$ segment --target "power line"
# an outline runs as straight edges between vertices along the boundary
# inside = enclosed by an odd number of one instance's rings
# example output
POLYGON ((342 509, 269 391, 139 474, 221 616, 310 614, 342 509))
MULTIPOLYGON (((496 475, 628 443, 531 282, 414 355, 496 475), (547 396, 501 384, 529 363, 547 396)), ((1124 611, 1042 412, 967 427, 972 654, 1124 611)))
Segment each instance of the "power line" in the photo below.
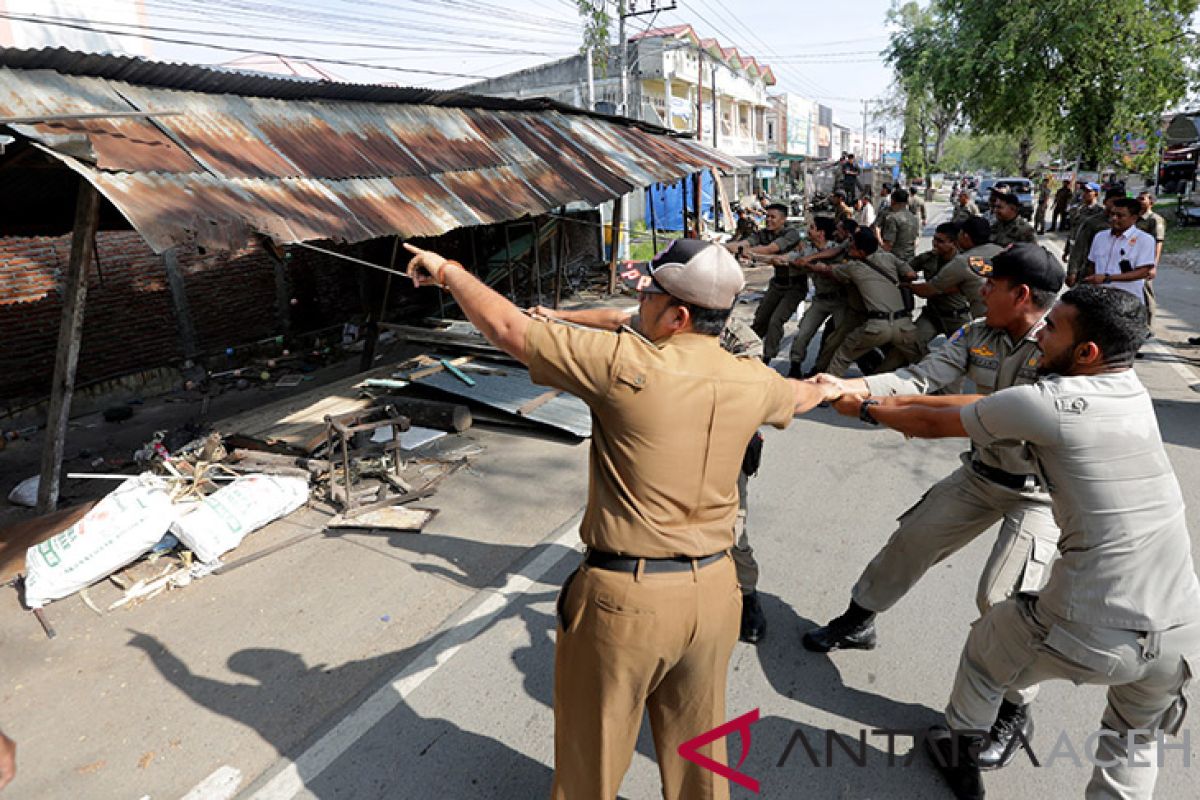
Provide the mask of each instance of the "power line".
POLYGON ((349 60, 302 55, 257 49, 243 48, 200 42, 182 40, 148 34, 130 33, 70 23, 56 22, 44 22, 28 17, 0 12, 0 18, 23 22, 69 28, 89 32, 131 37, 166 43, 189 46, 236 53, 267 56, 335 65, 359 67, 368 69, 446 77, 481 79, 489 77, 484 75, 428 70, 379 65, 349 60))

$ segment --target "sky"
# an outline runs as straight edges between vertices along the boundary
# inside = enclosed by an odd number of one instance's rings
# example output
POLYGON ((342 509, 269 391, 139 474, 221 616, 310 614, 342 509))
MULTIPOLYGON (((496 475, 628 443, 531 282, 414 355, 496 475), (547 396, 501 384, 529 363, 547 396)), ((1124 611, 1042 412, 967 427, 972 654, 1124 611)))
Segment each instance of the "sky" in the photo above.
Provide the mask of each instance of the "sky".
MULTIPOLYGON (((265 61, 245 51, 280 54, 314 68, 298 67, 305 74, 358 82, 386 83, 447 89, 576 54, 582 41, 582 23, 573 0, 158 0, 142 0, 142 12, 129 0, 0 0, 0 34, 9 25, 19 46, 59 46, 93 50, 116 49, 161 60, 211 65, 232 64, 253 68, 265 61), (207 48, 181 43, 204 42, 207 48)), ((711 37, 771 66, 779 81, 771 92, 794 92, 834 108, 836 120, 851 127, 861 127, 862 102, 886 94, 893 74, 878 55, 888 42, 886 15, 892 0, 855 0, 852 14, 839 4, 806 0, 759 0, 750 4, 715 0, 674 0, 675 9, 629 18, 627 33, 690 23, 702 38, 711 37)), ((626 0, 633 11, 651 10, 651 0, 626 0)))

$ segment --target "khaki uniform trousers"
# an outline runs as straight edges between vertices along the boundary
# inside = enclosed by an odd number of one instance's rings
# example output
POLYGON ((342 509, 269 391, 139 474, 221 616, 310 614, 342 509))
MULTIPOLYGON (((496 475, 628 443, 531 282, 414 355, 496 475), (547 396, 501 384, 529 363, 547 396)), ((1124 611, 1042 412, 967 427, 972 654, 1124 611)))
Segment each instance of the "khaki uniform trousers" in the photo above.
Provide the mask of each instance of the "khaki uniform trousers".
POLYGON ((919 349, 916 339, 916 328, 912 320, 904 317, 894 320, 868 319, 866 323, 849 334, 837 350, 828 368, 829 374, 840 377, 844 376, 856 359, 874 348, 891 345, 904 364, 911 363, 919 358, 919 349))
MULTIPOLYGON (((879 613, 887 611, 907 593, 931 567, 960 550, 995 523, 1002 520, 998 536, 977 587, 976 604, 981 613, 1019 591, 1039 590, 1048 576, 1060 533, 1053 519, 1049 495, 1038 493, 1027 493, 1003 487, 974 473, 966 463, 934 486, 918 502, 899 517, 899 525, 883 549, 870 562, 852 589, 852 599, 864 608, 879 613)), ((1008 695, 1010 702, 1026 704, 1036 697, 1036 685, 1008 695)))
MULTIPOLYGON (((738 636, 742 603, 732 560, 726 557, 696 570, 665 573, 628 573, 580 566, 560 591, 554 684, 555 750, 554 800, 614 800, 632 758, 644 712, 648 710, 666 800, 728 800, 729 781, 679 756, 678 746, 725 722, 726 677, 731 653, 738 636)), ((701 753, 721 763, 728 763, 724 739, 700 748, 701 753)))
POLYGON ((1153 334, 1153 324, 1156 307, 1156 300, 1155 298, 1152 278, 1144 281, 1143 287, 1144 291, 1144 302, 1147 310, 1148 320, 1148 324, 1153 334))
POLYGON ((748 510, 747 496, 749 475, 739 470, 738 483, 739 506, 734 528, 735 542, 731 555, 735 564, 737 580, 742 593, 747 594, 756 591, 759 575, 759 566, 753 554, 753 549, 748 540, 747 528, 748 510))
POLYGON ((756 310, 751 328, 763 341, 763 360, 768 362, 778 353, 783 337, 784 325, 794 313, 807 294, 807 281, 799 281, 793 286, 781 286, 772 279, 756 310))
POLYGON ((823 337, 817 359, 813 367, 814 371, 820 373, 828 373, 832 359, 849 335, 861 327, 868 321, 864 311, 846 306, 843 311, 841 322, 835 323, 832 333, 823 337))
POLYGON ((1200 667, 1200 624, 1185 625, 1156 634, 1097 627, 1063 620, 1038 607, 1036 596, 1021 594, 994 607, 973 625, 962 654, 946 716, 951 729, 987 731, 996 717, 1002 693, 1051 679, 1110 686, 1099 735, 1095 735, 1096 765, 1084 796, 1089 800, 1139 800, 1151 798, 1157 775, 1158 745, 1162 734, 1176 735, 1185 719, 1187 685, 1200 667), (1157 735, 1135 734, 1136 761, 1131 766, 1127 732, 1131 730, 1162 732, 1157 735))
POLYGON ((790 350, 790 361, 799 364, 804 362, 810 342, 827 319, 832 319, 835 329, 841 324, 846 308, 845 298, 839 295, 832 297, 816 297, 808 306, 801 319, 790 350))

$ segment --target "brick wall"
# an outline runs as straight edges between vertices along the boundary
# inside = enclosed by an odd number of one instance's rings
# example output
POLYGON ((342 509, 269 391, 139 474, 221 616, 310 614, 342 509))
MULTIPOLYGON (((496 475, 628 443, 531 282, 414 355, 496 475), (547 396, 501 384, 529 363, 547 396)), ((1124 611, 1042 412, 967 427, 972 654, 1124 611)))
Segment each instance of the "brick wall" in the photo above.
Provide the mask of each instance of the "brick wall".
MULTIPOLYGON (((152 251, 135 231, 110 231, 97 234, 97 265, 89 269, 89 283, 77 383, 86 383, 180 362, 184 353, 163 259, 152 251)), ((0 399, 7 405, 48 395, 62 311, 60 284, 69 262, 70 236, 54 237, 0 237, 0 399)), ((199 350, 210 353, 284 332, 278 311, 274 260, 256 244, 234 253, 178 252, 178 260, 199 350)), ((358 269, 341 260, 295 249, 286 261, 287 313, 292 331, 303 331, 343 321, 359 313, 363 302, 358 269)))

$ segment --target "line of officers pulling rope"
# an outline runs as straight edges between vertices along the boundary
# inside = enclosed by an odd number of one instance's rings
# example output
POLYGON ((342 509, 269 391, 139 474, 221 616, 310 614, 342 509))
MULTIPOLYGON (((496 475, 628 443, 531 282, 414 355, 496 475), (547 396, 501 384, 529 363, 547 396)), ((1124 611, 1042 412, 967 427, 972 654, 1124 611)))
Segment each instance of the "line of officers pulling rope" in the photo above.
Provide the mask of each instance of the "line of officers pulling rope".
MULTIPOLYGON (((648 712, 666 799, 728 798, 729 781, 678 753, 681 745, 725 722, 726 674, 735 641, 761 639, 767 629, 755 589, 759 572, 746 533, 746 481, 757 469, 763 424, 784 429, 793 417, 828 402, 841 414, 917 437, 970 439, 962 464, 899 517, 899 525, 853 586, 845 613, 802 636, 805 648, 820 652, 877 647, 876 622, 933 567, 1000 522, 975 598, 980 614, 964 647, 943 724, 927 733, 924 747, 957 798, 984 798, 983 772, 1004 767, 1033 736, 1031 706, 1041 681, 1059 679, 1109 686, 1087 798, 1150 798, 1156 779, 1156 747, 1183 725, 1186 686, 1200 664, 1200 596, 1179 484, 1165 453, 1151 399, 1131 367, 1148 330, 1145 307, 1133 294, 1102 285, 1083 284, 1062 295, 1063 267, 1040 245, 994 243, 988 223, 977 217, 937 229, 933 251, 909 266, 918 226, 899 190, 879 234, 845 219, 811 221, 807 244, 782 254, 783 213, 768 210, 768 236, 726 248, 697 240, 677 240, 650 262, 631 264, 622 277, 639 293, 639 311, 519 309, 456 262, 409 245, 413 282, 447 290, 486 338, 529 367, 533 381, 580 397, 593 412, 588 499, 580 531, 586 555, 558 593, 554 684, 556 800, 614 799, 631 761, 643 715, 648 712), (777 263, 788 280, 798 266, 811 274, 817 292, 802 320, 789 378, 763 364, 780 346, 771 326, 795 311, 799 286, 773 282, 757 318, 765 343, 730 318, 745 278, 732 252, 744 247, 777 263), (814 377, 795 378, 812 335, 832 319, 814 377), (883 345, 891 346, 878 371, 864 378, 843 377, 856 358, 883 345), (927 276, 911 290, 929 301, 915 324, 900 288, 918 268, 927 276), (929 351, 930 331, 949 338, 929 351), (957 394, 968 379, 975 394, 957 394)), ((726 764, 726 744, 721 739, 698 748, 699 755, 726 764)))

